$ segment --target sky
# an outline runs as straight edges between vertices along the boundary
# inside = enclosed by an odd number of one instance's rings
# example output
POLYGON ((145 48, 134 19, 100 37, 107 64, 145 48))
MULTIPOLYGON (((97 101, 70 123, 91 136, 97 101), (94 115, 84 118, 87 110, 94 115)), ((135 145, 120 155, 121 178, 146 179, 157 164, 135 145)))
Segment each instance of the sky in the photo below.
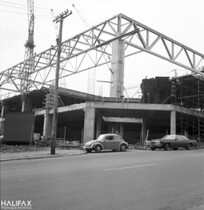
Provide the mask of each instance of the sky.
MULTIPOLYGON (((63 31, 63 41, 71 37, 120 13, 122 13, 139 22, 162 33, 175 40, 203 54, 204 54, 204 25, 203 16, 204 0, 141 0, 102 0, 34 0, 35 10, 35 26, 34 30, 35 52, 39 53, 47 49, 52 45, 56 45, 56 38, 58 31, 56 31, 56 26, 53 22, 53 15, 50 10, 53 9, 54 17, 66 10, 72 10, 73 14, 64 20, 63 31), (80 13, 80 16, 73 7, 73 3, 80 13)), ((24 45, 28 37, 27 0, 0 0, 0 72, 24 60, 25 49, 24 45)), ((129 97, 133 96, 137 91, 142 79, 147 78, 151 78, 157 76, 173 76, 176 68, 178 74, 186 74, 190 72, 179 67, 157 58, 151 55, 136 55, 125 59, 125 85, 127 89, 129 97)), ((76 89, 87 92, 90 87, 90 78, 93 77, 93 73, 90 73, 85 76, 78 76, 63 82, 67 88, 76 89), (79 86, 79 80, 81 85, 79 86)), ((107 94, 110 85, 96 82, 92 88, 95 94, 107 94)), ((105 73, 94 73, 94 80, 109 80, 109 72, 106 67, 105 73), (103 79, 102 75, 106 75, 103 79)))

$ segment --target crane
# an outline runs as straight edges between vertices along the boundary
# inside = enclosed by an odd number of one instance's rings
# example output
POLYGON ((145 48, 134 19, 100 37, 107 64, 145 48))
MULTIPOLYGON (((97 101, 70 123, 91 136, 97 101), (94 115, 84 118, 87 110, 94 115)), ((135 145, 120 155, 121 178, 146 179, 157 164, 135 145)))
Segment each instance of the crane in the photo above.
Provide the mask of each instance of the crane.
POLYGON ((35 48, 34 41, 34 18, 35 20, 34 15, 34 0, 27 0, 27 7, 28 23, 28 40, 26 42, 25 46, 26 50, 25 51, 25 59, 29 59, 33 57, 34 51, 34 46, 35 48))
POLYGON ((25 66, 21 74, 21 84, 22 102, 22 112, 25 111, 25 92, 26 94, 29 90, 31 85, 30 80, 30 79, 34 64, 34 57, 33 59, 34 53, 34 46, 35 48, 34 41, 34 18, 35 20, 34 13, 34 0, 27 0, 27 7, 28 25, 28 38, 25 44, 25 53, 24 57, 25 61, 25 66))

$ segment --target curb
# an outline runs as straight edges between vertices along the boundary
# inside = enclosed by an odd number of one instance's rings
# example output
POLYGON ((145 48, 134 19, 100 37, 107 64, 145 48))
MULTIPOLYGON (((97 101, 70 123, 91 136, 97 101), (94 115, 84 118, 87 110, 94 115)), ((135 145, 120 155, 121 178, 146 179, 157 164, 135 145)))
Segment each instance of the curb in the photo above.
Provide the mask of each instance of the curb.
POLYGON ((73 154, 58 154, 52 155, 50 154, 46 156, 41 156, 43 155, 39 156, 35 156, 31 157, 27 156, 23 157, 10 158, 4 159, 0 159, 0 162, 14 161, 17 160, 25 160, 40 159, 52 158, 65 157, 76 156, 86 154, 86 151, 82 151, 84 152, 73 154))

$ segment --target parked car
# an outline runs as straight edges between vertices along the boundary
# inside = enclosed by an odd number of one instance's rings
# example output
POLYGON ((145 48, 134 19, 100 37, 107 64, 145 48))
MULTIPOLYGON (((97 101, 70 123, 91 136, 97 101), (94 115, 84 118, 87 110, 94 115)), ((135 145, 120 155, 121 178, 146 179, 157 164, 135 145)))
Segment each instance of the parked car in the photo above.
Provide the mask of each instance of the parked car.
POLYGON ((173 149, 184 148, 188 150, 192 148, 190 147, 196 147, 197 145, 197 141, 195 140, 191 140, 186 137, 182 135, 166 135, 160 139, 151 140, 149 147, 152 149, 150 150, 154 150, 158 148, 162 148, 166 150, 170 149, 171 148, 173 149))
POLYGON ((85 143, 84 148, 87 152, 93 152, 91 151, 100 152, 103 150, 121 151, 123 152, 127 150, 128 146, 128 143, 125 141, 123 139, 120 135, 116 134, 111 134, 107 133, 109 134, 102 134, 95 140, 87 141, 89 142, 85 143))

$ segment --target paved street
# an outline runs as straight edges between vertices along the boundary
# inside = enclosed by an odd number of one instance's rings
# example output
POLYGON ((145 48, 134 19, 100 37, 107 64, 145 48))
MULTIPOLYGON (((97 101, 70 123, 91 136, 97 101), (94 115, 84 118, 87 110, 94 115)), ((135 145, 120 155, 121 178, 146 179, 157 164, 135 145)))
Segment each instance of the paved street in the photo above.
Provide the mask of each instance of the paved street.
POLYGON ((124 153, 116 152, 112 153, 108 152, 97 154, 93 153, 76 156, 52 158, 27 160, 18 160, 6 162, 1 162, 1 200, 31 200, 33 210, 200 210, 204 209, 204 150, 192 150, 188 151, 184 150, 174 151, 145 151, 131 150, 124 153))

